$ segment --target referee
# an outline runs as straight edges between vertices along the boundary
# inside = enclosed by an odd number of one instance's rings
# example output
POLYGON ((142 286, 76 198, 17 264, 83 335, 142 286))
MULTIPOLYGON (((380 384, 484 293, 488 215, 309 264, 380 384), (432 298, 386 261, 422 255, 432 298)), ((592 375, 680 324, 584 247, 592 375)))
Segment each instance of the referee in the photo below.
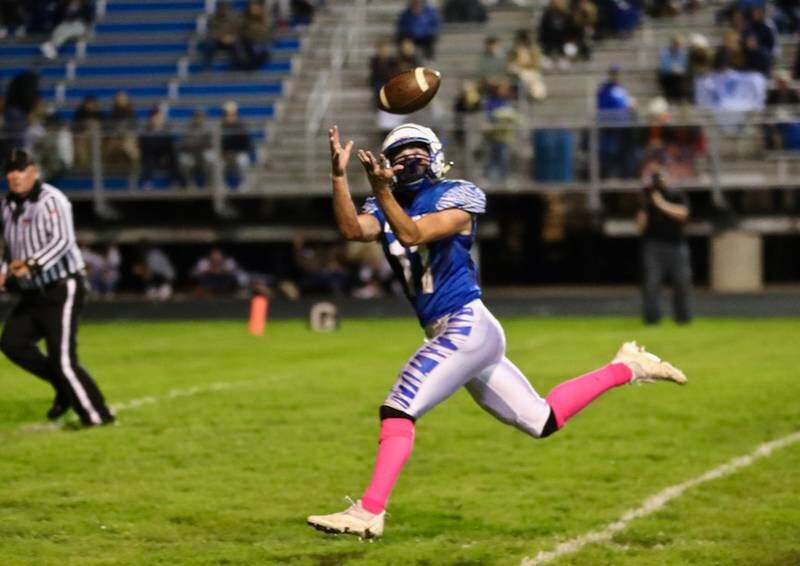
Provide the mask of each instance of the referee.
POLYGON ((84 274, 85 264, 75 239, 71 205, 61 190, 39 181, 39 169, 24 150, 13 149, 4 167, 10 191, 0 203, 5 252, 0 267, 0 288, 7 283, 18 291, 20 296, 4 326, 0 340, 0 350, 15 364, 51 384, 55 391, 55 399, 46 417, 55 421, 72 407, 85 426, 96 426, 110 423, 114 420, 97 385, 85 369, 78 364, 77 343, 78 318, 82 309, 86 292, 84 274), (47 357, 36 346, 40 339, 46 340, 47 357))

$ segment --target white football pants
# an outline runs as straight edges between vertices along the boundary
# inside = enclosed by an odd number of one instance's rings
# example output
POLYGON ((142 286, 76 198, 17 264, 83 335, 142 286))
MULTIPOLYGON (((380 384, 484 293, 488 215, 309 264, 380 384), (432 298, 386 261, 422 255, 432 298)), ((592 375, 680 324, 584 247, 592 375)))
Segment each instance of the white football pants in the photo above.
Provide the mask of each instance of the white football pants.
POLYGON ((523 374, 505 355, 505 336, 501 325, 480 300, 476 300, 425 328, 427 342, 417 350, 400 373, 384 405, 401 411, 417 419, 464 386, 480 406, 501 421, 539 438, 552 410, 547 402, 539 396, 523 374))

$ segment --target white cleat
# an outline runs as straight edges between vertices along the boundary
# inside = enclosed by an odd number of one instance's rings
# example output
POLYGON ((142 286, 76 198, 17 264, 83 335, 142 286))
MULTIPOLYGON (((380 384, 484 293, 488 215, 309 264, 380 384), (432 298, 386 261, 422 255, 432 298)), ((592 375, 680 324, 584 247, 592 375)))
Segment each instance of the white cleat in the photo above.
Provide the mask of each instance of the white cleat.
POLYGON ((682 385, 689 381, 683 372, 668 362, 662 360, 654 354, 647 352, 644 348, 633 341, 624 343, 611 363, 622 363, 631 369, 634 375, 630 382, 654 382, 660 380, 672 381, 682 385))
POLYGON ((377 538, 383 535, 385 511, 378 514, 371 513, 363 508, 359 499, 344 511, 327 515, 307 517, 307 523, 314 528, 327 533, 342 534, 352 534, 364 538, 377 538))

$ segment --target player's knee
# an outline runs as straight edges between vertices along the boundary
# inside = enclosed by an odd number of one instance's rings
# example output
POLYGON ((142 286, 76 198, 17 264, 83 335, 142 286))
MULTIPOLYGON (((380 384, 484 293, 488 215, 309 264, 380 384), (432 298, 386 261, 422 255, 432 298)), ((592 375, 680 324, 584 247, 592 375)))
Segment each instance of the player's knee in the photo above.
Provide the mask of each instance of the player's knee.
POLYGON ((548 419, 545 424, 540 433, 539 438, 545 438, 551 435, 559 430, 558 424, 555 413, 551 408, 548 419))
POLYGON ((558 427, 555 415, 551 409, 548 418, 542 425, 540 419, 518 419, 515 424, 517 428, 532 437, 538 439, 543 439, 558 431, 558 427))
POLYGON ((416 420, 414 417, 404 412, 389 406, 382 405, 379 411, 379 417, 381 421, 388 419, 406 419, 415 422, 416 420))

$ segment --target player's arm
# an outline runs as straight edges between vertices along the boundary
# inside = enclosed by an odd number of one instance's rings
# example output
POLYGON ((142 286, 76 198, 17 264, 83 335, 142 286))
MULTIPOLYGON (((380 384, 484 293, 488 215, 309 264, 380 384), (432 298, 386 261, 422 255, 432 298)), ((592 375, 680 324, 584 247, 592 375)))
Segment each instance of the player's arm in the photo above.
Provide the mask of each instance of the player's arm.
POLYGON ((390 225, 397 240, 405 247, 423 244, 441 239, 470 230, 473 217, 468 212, 458 209, 449 209, 427 215, 415 221, 407 215, 395 198, 391 190, 392 177, 404 168, 401 164, 392 167, 383 155, 377 160, 371 152, 359 150, 358 156, 365 168, 374 194, 390 225))
POLYGON ((343 147, 340 142, 338 127, 335 126, 329 130, 329 139, 331 154, 331 175, 334 215, 339 229, 345 239, 355 241, 373 241, 377 239, 380 233, 380 225, 377 219, 371 214, 358 214, 351 196, 346 175, 346 167, 354 143, 350 141, 343 147))

